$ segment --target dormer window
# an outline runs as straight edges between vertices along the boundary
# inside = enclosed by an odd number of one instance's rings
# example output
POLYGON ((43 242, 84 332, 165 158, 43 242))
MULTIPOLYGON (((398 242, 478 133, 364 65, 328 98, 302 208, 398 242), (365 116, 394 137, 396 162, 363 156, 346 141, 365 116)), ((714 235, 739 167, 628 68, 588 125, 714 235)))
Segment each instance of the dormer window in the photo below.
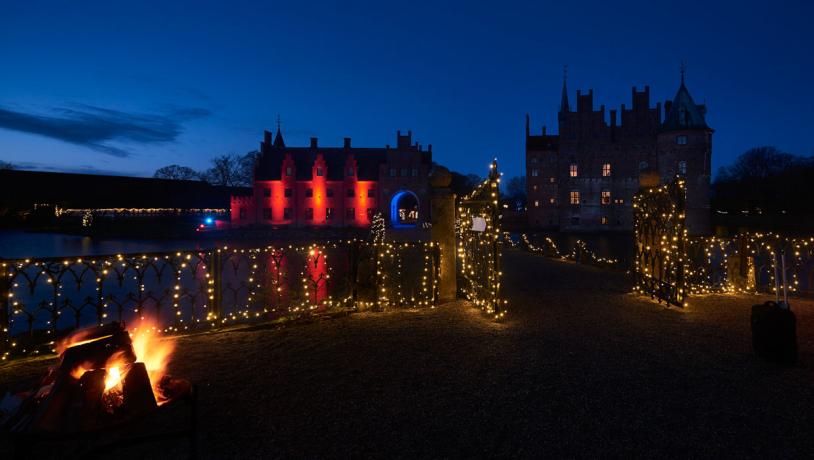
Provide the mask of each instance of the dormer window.
POLYGON ((687 145, 687 136, 685 135, 680 135, 676 137, 676 144, 679 145, 687 145))
POLYGON ((316 170, 316 175, 321 177, 321 176, 325 175, 323 173, 323 168, 321 167, 317 167, 316 170))
POLYGON ((288 176, 292 176, 293 170, 291 166, 287 166, 285 169, 285 175, 288 176))

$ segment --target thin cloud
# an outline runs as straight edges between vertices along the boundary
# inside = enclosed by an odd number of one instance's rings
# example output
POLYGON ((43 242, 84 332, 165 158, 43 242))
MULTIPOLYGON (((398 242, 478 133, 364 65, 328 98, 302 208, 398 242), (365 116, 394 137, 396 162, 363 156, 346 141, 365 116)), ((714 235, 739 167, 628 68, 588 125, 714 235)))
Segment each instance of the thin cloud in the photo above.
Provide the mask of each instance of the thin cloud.
POLYGON ((0 107, 0 128, 44 136, 87 147, 115 157, 127 157, 131 154, 128 150, 112 145, 111 141, 124 143, 147 144, 156 144, 174 142, 183 131, 183 124, 191 120, 207 117, 212 114, 209 110, 201 108, 175 108, 162 115, 130 113, 89 105, 79 105, 74 108, 54 108, 54 115, 44 115, 10 110, 0 107))

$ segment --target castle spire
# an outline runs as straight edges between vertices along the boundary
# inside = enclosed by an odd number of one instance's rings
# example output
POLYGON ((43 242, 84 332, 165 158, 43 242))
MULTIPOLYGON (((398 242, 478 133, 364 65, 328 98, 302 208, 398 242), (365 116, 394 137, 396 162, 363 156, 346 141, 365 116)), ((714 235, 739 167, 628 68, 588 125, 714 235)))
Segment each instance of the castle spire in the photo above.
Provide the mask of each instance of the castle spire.
POLYGON ((563 82, 561 99, 561 103, 560 112, 562 113, 571 111, 570 109, 567 92, 567 65, 565 65, 563 69, 563 82))
POLYGON ((277 126, 277 129, 274 141, 273 146, 277 148, 283 148, 286 146, 285 145, 281 131, 281 120, 279 115, 278 113, 276 122, 277 126))

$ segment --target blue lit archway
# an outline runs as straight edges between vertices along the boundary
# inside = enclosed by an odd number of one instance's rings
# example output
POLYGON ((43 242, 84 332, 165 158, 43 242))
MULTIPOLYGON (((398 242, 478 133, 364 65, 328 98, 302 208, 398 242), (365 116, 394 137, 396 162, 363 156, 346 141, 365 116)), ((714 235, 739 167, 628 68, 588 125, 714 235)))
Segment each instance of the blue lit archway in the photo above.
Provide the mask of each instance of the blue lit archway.
POLYGON ((411 191, 407 190, 402 190, 393 195, 390 205, 390 218, 392 227, 397 228, 413 228, 418 224, 420 215, 419 212, 419 201, 417 195, 411 191))

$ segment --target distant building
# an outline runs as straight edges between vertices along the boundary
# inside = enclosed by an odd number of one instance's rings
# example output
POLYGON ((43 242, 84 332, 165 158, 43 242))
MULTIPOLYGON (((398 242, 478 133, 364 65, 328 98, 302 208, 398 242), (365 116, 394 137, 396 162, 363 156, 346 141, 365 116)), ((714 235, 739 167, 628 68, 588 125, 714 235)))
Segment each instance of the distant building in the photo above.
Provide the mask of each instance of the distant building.
POLYGON ((630 231, 633 227, 632 199, 639 186, 639 173, 656 170, 664 183, 679 174, 687 179, 687 223, 690 234, 702 234, 710 231, 710 175, 713 131, 705 122, 706 106, 694 103, 685 85, 682 71, 681 83, 674 100, 665 102, 663 121, 661 103, 651 108, 649 86, 640 91, 632 89, 632 108, 622 106, 620 112, 609 110, 609 124, 603 104, 598 111, 593 108, 593 89, 586 94, 577 91, 576 111, 571 110, 565 80, 563 84, 561 102, 558 118, 559 134, 547 134, 544 126, 541 136, 530 134, 528 115, 526 121, 526 160, 529 224, 533 227, 573 231, 630 231))
POLYGON ((413 144, 410 130, 405 136, 398 132, 396 147, 370 148, 351 147, 351 138, 345 138, 343 147, 321 147, 316 138, 312 138, 309 147, 286 147, 279 125, 272 142, 272 133, 266 130, 255 167, 252 194, 233 196, 231 200, 231 222, 234 227, 254 225, 361 227, 369 226, 375 213, 381 212, 393 227, 412 227, 429 220, 429 185, 428 178, 432 163, 431 144, 425 150, 417 143, 413 144))

